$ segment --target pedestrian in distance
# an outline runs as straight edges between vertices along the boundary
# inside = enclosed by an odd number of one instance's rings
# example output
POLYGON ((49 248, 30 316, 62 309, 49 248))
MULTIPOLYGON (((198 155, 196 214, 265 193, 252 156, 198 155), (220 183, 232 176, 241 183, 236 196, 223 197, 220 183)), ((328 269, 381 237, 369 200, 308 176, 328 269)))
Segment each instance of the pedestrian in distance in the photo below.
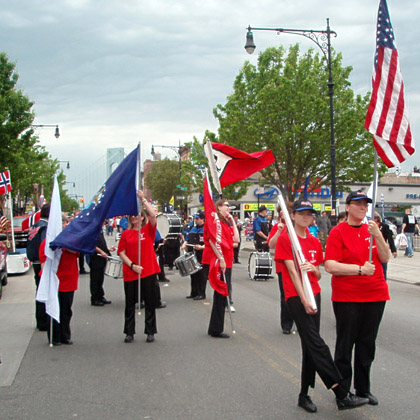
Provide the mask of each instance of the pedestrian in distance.
POLYGON ((417 221, 414 215, 411 214, 411 209, 406 209, 404 217, 403 216, 402 233, 406 235, 407 241, 407 246, 405 250, 404 256, 411 258, 414 254, 413 241, 414 234, 416 231, 420 231, 417 221))

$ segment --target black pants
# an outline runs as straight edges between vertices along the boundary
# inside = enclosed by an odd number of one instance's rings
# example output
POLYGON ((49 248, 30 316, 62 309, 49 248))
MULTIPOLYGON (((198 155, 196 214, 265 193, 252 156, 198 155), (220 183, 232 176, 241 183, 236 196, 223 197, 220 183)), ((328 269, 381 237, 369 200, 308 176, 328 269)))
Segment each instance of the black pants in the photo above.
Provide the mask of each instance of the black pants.
POLYGON ((280 272, 276 274, 278 274, 278 280, 280 292, 280 324, 283 331, 289 331, 292 329, 293 325, 293 319, 286 304, 284 291, 282 277, 282 273, 280 272))
POLYGON ((353 348, 355 349, 354 360, 354 386, 356 390, 363 393, 370 392, 370 369, 375 356, 376 347, 375 343, 385 306, 385 301, 379 301, 377 302, 333 302, 333 307, 336 319, 336 325, 337 335, 335 353, 335 362, 344 378, 343 385, 349 389, 351 385, 352 375, 352 358, 353 348))
POLYGON ((164 250, 163 245, 162 245, 158 247, 156 253, 159 258, 158 258, 160 270, 160 274, 159 272, 158 275, 159 280, 164 280, 165 278, 165 274, 164 267, 165 263, 164 250))
MULTIPOLYGON (((144 333, 148 335, 157 333, 156 312, 156 308, 160 305, 156 290, 157 278, 157 274, 152 275, 141 279, 141 294, 145 304, 145 322, 144 333)), ((125 302, 125 313, 124 334, 133 335, 136 333, 135 328, 135 306, 138 301, 138 280, 130 281, 124 282, 125 302)))
POLYGON ((315 296, 318 312, 314 315, 308 315, 305 310, 299 297, 290 297, 287 302, 288 307, 297 327, 301 339, 302 353, 301 390, 301 394, 307 394, 308 389, 315 386, 315 373, 317 372, 328 389, 337 383, 341 383, 341 375, 334 362, 328 346, 319 334, 320 328, 320 312, 321 302, 320 294, 315 296))
MULTIPOLYGON (((60 309, 60 322, 53 320, 53 332, 52 341, 50 338, 50 328, 48 327, 47 333, 49 340, 55 343, 61 343, 62 341, 66 341, 71 340, 71 333, 70 324, 72 316, 72 307, 74 296, 74 291, 62 292, 58 291, 58 297, 60 309)), ((48 322, 50 322, 50 318, 47 314, 48 318, 48 322)))
POLYGON ((105 271, 105 265, 90 264, 90 284, 91 302, 102 301, 105 295, 103 287, 105 271))
POLYGON ((202 264, 202 275, 200 281, 201 281, 199 291, 200 291, 200 295, 206 297, 206 290, 209 272, 209 264, 202 264))
MULTIPOLYGON (((36 323, 37 328, 43 330, 47 330, 49 327, 49 317, 46 312, 45 303, 41 302, 35 301, 36 305, 35 311, 36 323)), ((36 292, 39 286, 40 280, 41 264, 34 264, 33 265, 35 282, 36 286, 36 292)))
POLYGON ((234 262, 237 263, 239 262, 239 253, 241 245, 241 242, 239 242, 237 247, 235 248, 234 249, 234 262))
MULTIPOLYGON (((227 306, 227 297, 224 296, 215 291, 214 290, 212 310, 210 321, 208 329, 208 335, 217 335, 223 332, 224 328, 225 309, 227 306)), ((229 285, 231 275, 232 268, 227 268, 225 274, 225 278, 229 285)))

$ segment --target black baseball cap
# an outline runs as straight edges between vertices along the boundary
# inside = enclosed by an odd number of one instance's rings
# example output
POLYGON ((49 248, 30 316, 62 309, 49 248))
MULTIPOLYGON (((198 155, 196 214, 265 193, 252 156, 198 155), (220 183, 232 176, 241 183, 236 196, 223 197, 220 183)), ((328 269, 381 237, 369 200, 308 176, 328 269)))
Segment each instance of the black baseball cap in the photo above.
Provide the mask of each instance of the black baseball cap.
POLYGON ((367 203, 372 203, 372 199, 368 197, 366 193, 362 191, 353 191, 347 196, 346 200, 346 204, 349 204, 351 200, 352 201, 364 199, 367 200, 367 203))
POLYGON ((312 213, 316 213, 316 211, 313 207, 313 204, 307 199, 301 199, 297 200, 293 203, 292 212, 307 210, 310 210, 312 213))
POLYGON ((266 206, 265 205, 261 205, 258 210, 259 213, 263 211, 268 210, 266 206))
POLYGON ((197 212, 194 216, 194 218, 199 218, 204 220, 205 218, 205 213, 202 211, 197 212))

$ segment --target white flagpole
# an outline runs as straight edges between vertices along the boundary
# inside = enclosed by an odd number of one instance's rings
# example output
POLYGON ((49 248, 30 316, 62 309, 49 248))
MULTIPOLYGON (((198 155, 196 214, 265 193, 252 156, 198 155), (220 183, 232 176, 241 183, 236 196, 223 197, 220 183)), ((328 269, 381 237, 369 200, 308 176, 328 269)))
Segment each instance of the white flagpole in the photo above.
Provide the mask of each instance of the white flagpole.
MULTIPOLYGON (((138 265, 141 266, 141 231, 142 227, 141 218, 141 213, 143 206, 142 200, 137 196, 138 210, 138 265)), ((141 171, 141 144, 139 141, 138 148, 137 160, 136 179, 136 195, 138 190, 142 188, 141 171)), ((141 315, 141 275, 139 272, 138 277, 138 315, 141 315)))
MULTIPOLYGON (((371 220, 374 220, 375 207, 376 203, 376 195, 378 179, 377 165, 378 163, 378 156, 375 148, 374 161, 374 174, 373 187, 371 209, 371 220)), ((372 262, 373 242, 373 235, 370 235, 369 257, 369 262, 373 263, 372 262)))
MULTIPOLYGON (((291 242, 292 248, 297 257, 299 265, 307 261, 304 255, 298 239, 285 202, 281 192, 280 192, 278 197, 278 201, 281 207, 285 221, 286 221, 287 231, 291 242)), ((309 301, 313 309, 317 311, 317 306, 307 272, 305 270, 301 270, 301 275, 304 294, 309 301)))
MULTIPOLYGON (((13 204, 11 196, 12 195, 11 190, 8 195, 10 212, 10 220, 12 236, 12 252, 14 253, 16 250, 15 240, 14 231, 13 212, 13 204)), ((9 175, 10 177, 10 172, 9 175)))
POLYGON ((212 180, 214 185, 220 196, 222 196, 222 190, 217 172, 214 156, 212 147, 211 142, 212 141, 208 140, 207 141, 204 145, 204 147, 205 153, 209 163, 209 168, 212 176, 212 180))

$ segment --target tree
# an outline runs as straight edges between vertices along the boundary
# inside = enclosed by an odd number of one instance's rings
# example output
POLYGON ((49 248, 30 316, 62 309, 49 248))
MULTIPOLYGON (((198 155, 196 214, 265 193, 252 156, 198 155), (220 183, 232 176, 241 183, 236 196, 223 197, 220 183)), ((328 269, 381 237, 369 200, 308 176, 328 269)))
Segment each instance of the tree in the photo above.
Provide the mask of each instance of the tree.
MULTIPOLYGON (((15 64, 10 62, 5 52, 0 54, 0 172, 9 169, 11 174, 13 196, 26 202, 34 195, 34 184, 44 185, 45 196, 48 201, 51 196, 53 181, 53 177, 59 168, 57 160, 53 160, 44 147, 39 144, 38 139, 31 127, 34 119, 33 103, 16 87, 19 77, 15 69, 15 64)), ((61 172, 59 179, 60 184, 64 186, 65 176, 61 172)))
MULTIPOLYGON (((251 152, 270 148, 277 159, 274 164, 262 171, 263 177, 269 182, 286 192, 288 200, 294 200, 296 191, 300 189, 309 174, 313 189, 331 182, 330 152, 330 129, 327 67, 323 56, 315 54, 312 49, 300 56, 299 44, 290 47, 287 56, 284 47, 267 49, 259 55, 257 67, 246 61, 235 80, 233 93, 228 97, 225 105, 217 105, 213 113, 220 123, 219 132, 220 142, 251 152)), ((334 120, 336 144, 336 173, 337 190, 344 185, 358 181, 370 181, 374 175, 372 170, 374 151, 371 136, 364 130, 364 121, 369 100, 369 95, 355 96, 348 79, 352 68, 342 66, 342 56, 332 51, 332 66, 334 86, 334 120)))

